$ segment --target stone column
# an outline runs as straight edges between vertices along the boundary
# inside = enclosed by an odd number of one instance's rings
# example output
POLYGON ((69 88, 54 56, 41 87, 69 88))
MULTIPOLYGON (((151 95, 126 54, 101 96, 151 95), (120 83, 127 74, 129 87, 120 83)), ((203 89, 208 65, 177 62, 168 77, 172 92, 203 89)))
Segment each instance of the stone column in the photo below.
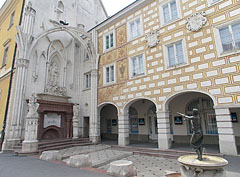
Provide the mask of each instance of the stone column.
POLYGON ((22 137, 23 119, 23 107, 25 99, 24 98, 24 92, 25 92, 24 88, 26 77, 29 60, 25 59, 17 59, 17 69, 16 73, 17 77, 16 84, 15 88, 16 88, 14 96, 14 101, 12 118, 11 127, 10 127, 8 140, 6 140, 6 148, 13 148, 11 147, 19 143, 22 137))
POLYGON ((94 68, 91 72, 91 105, 90 123, 90 137, 89 135, 90 141, 92 141, 94 143, 98 143, 100 140, 100 120, 98 119, 97 108, 97 70, 95 69, 94 68))
POLYGON ((159 149, 168 149, 170 148, 172 143, 171 138, 170 129, 169 116, 169 112, 159 111, 157 113, 158 132, 158 145, 159 149))
POLYGON ((72 120, 73 126, 73 137, 74 139, 79 138, 79 116, 80 108, 78 104, 74 104, 73 107, 73 116, 72 120))
POLYGON ((129 118, 128 114, 124 115, 119 114, 118 117, 118 145, 121 146, 126 146, 130 144, 129 135, 129 118))
POLYGON ((231 155, 237 155, 237 149, 235 140, 235 136, 233 130, 233 126, 231 121, 231 117, 230 113, 229 108, 217 107, 215 107, 215 111, 217 124, 219 137, 219 144, 220 152, 224 154, 231 155))
POLYGON ((37 138, 38 130, 38 125, 39 115, 37 111, 39 107, 39 103, 37 103, 37 100, 34 94, 30 97, 28 105, 29 109, 28 113, 26 117, 25 124, 25 133, 24 140, 22 144, 22 151, 25 152, 36 152, 38 149, 38 142, 37 138))

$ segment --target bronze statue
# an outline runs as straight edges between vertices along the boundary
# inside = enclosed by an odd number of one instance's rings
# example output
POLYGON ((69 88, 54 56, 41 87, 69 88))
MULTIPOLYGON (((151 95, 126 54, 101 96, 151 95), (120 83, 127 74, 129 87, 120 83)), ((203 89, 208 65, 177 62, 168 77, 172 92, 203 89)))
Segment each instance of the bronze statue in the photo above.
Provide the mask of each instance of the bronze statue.
POLYGON ((199 110, 194 108, 192 112, 193 113, 192 116, 189 116, 178 112, 178 114, 182 115, 185 119, 189 119, 191 121, 192 129, 193 132, 191 138, 190 143, 191 145, 195 150, 198 156, 197 159, 201 161, 202 159, 202 147, 203 135, 201 125, 201 119, 198 112, 198 111, 199 110))

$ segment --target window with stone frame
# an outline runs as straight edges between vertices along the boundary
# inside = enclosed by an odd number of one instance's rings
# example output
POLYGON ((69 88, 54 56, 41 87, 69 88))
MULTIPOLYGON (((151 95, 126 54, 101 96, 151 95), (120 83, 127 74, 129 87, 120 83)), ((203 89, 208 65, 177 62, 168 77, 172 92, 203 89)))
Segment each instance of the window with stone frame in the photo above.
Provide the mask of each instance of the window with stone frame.
POLYGON ((10 17, 10 20, 8 29, 10 29, 13 25, 14 23, 15 11, 13 11, 10 17))
POLYGON ((131 58, 130 62, 131 68, 130 66, 131 70, 131 77, 136 77, 144 74, 145 73, 144 66, 144 61, 143 54, 137 56, 135 56, 131 58))
POLYGON ((163 25, 171 22, 179 18, 180 18, 180 11, 179 4, 178 0, 171 0, 166 3, 161 5, 160 8, 160 14, 161 22, 163 25))
POLYGON ((239 23, 231 24, 230 24, 221 28, 219 28, 219 33, 221 41, 222 48, 222 52, 224 53, 226 52, 230 52, 234 50, 239 50, 240 48, 240 22, 239 23))
POLYGON ((107 84, 114 83, 115 81, 115 65, 113 64, 109 65, 104 67, 104 83, 107 84))
POLYGON ((90 89, 91 87, 91 73, 85 73, 84 76, 84 88, 86 89, 90 89))
POLYGON ((115 36, 113 31, 109 33, 104 36, 104 50, 108 50, 114 47, 115 46, 114 39, 115 37, 113 36, 115 36))
POLYGON ((1 68, 5 67, 6 65, 8 55, 9 47, 10 46, 6 46, 4 50, 4 52, 2 62, 1 68))
POLYGON ((184 54, 184 47, 183 40, 179 41, 178 41, 174 43, 169 44, 165 46, 166 56, 167 68, 171 68, 177 66, 186 64, 186 58, 184 54))
POLYGON ((128 23, 128 34, 129 40, 135 39, 136 38, 142 35, 142 26, 141 17, 138 17, 128 23))

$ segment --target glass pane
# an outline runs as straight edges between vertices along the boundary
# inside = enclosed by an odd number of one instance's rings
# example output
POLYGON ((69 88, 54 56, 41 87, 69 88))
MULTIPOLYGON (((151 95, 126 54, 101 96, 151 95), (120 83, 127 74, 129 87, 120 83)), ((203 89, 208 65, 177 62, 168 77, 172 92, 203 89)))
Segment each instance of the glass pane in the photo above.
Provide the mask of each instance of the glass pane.
POLYGON ((132 69, 133 73, 132 71, 133 76, 136 76, 137 75, 136 66, 136 58, 133 58, 132 61, 132 69))
POLYGON ((106 36, 106 49, 109 49, 109 36, 106 36))
POLYGON ((114 81, 114 66, 109 67, 111 68, 111 74, 110 72, 111 76, 110 74, 111 80, 112 81, 114 81))
POLYGON ((136 36, 139 36, 141 33, 140 20, 141 19, 137 19, 136 22, 137 29, 137 33, 136 36))
POLYGON ((230 32, 228 27, 224 28, 223 28, 219 30, 220 35, 223 49, 223 51, 228 51, 233 49, 232 40, 230 32))
POLYGON ((166 23, 170 21, 170 16, 169 11, 168 4, 164 6, 163 7, 164 23, 165 22, 166 23))
POLYGON ((169 46, 168 49, 168 54, 169 62, 169 66, 173 66, 177 63, 175 63, 175 58, 174 49, 173 45, 171 46, 169 46))
POLYGON ((108 84, 109 80, 109 67, 107 67, 106 70, 106 81, 108 84))
POLYGON ((114 41, 113 37, 113 33, 111 33, 110 36, 111 44, 110 42, 110 47, 113 47, 113 41, 114 41))
POLYGON ((240 24, 234 24, 236 25, 232 25, 233 34, 234 36, 235 46, 236 48, 240 48, 240 24))
POLYGON ((142 56, 139 56, 138 60, 139 62, 138 74, 142 74, 144 72, 143 67, 143 60, 142 56))
POLYGON ((176 1, 172 2, 171 1, 170 7, 171 5, 171 10, 172 20, 177 19, 178 18, 178 14, 177 9, 176 1))
POLYGON ((177 60, 178 64, 183 64, 184 62, 184 57, 183 53, 182 42, 178 43, 176 45, 176 52, 177 60))

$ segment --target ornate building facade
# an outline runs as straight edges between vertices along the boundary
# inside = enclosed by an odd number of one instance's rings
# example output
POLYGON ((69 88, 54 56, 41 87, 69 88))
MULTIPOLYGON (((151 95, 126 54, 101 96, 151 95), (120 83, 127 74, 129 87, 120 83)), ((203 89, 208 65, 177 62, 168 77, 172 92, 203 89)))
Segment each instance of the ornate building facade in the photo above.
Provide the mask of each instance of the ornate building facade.
POLYGON ((98 34, 98 52, 100 56, 98 63, 98 117, 97 128, 98 136, 104 139, 117 140, 119 145, 127 145, 132 142, 139 141, 145 142, 157 140, 159 149, 170 149, 173 143, 188 143, 191 135, 191 124, 180 116, 178 112, 191 115, 193 108, 199 108, 204 138, 204 144, 218 144, 220 153, 235 155, 240 144, 240 124, 238 120, 240 115, 240 89, 239 85, 240 79, 239 71, 240 55, 240 2, 236 0, 201 0, 138 0, 94 28, 98 34))
POLYGON ((14 75, 14 79, 7 120, 6 135, 4 140, 3 149, 12 149, 14 146, 23 141, 22 146, 22 150, 26 152, 37 151, 37 142, 40 140, 66 138, 81 137, 90 135, 91 140, 95 141, 96 133, 93 131, 87 132, 95 129, 88 124, 93 125, 92 120, 97 119, 97 85, 97 68, 96 66, 97 56, 94 44, 94 33, 86 33, 88 29, 107 18, 107 15, 101 1, 95 0, 83 1, 85 0, 63 1, 58 0, 50 1, 42 1, 33 0, 25 2, 21 25, 17 27, 17 34, 15 38, 17 43, 16 64, 16 71, 14 75))

